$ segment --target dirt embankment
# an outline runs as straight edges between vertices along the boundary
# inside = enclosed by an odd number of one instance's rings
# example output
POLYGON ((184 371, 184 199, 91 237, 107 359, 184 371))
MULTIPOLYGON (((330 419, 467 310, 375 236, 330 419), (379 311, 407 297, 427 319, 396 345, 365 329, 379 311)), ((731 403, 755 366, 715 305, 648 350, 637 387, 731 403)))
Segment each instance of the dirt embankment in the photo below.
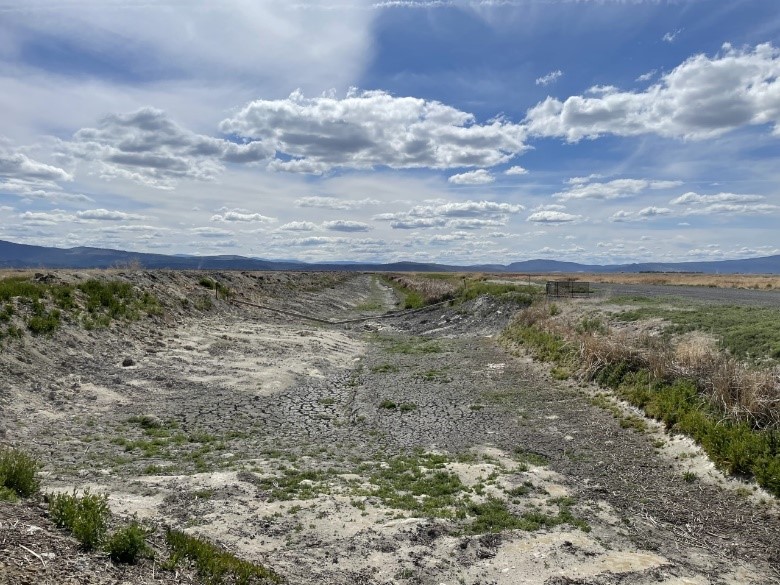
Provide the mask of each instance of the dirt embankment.
MULTIPOLYGON (((207 309, 199 275, 161 272, 119 275, 155 292, 165 306, 164 315, 107 330, 87 331, 68 324, 51 338, 26 338, 22 344, 4 346, 0 371, 5 441, 24 446, 42 458, 45 490, 84 488, 105 492, 117 518, 135 514, 155 526, 171 525, 217 542, 241 557, 269 566, 293 583, 456 583, 639 584, 772 583, 778 581, 780 523, 775 503, 754 496, 752 488, 723 480, 690 444, 657 431, 642 432, 621 427, 619 418, 593 405, 589 388, 552 380, 544 368, 501 347, 495 339, 517 307, 484 297, 456 307, 445 306, 392 319, 329 326, 215 299, 207 309)), ((110 565, 98 555, 79 554, 74 543, 52 528, 37 508, 0 503, 0 526, 9 536, 0 550, 6 582, 162 583, 194 580, 193 572, 171 573, 150 560, 130 569, 110 565)), ((393 292, 371 275, 263 274, 210 274, 240 299, 332 319, 378 314, 395 307, 393 292)), ((155 541, 160 561, 165 553, 159 529, 155 541)))

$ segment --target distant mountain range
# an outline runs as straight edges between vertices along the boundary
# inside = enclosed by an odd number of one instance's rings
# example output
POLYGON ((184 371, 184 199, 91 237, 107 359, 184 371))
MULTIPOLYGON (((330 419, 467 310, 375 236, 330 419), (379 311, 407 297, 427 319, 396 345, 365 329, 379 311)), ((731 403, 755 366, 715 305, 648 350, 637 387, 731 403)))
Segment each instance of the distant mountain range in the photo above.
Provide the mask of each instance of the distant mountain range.
POLYGON ((780 255, 737 260, 667 263, 640 263, 616 265, 592 265, 541 259, 517 262, 506 265, 493 264, 461 266, 430 263, 398 262, 381 264, 354 262, 339 262, 307 263, 290 260, 276 261, 232 255, 204 256, 172 255, 141 253, 91 247, 59 248, 18 244, 0 240, 0 268, 107 268, 138 266, 149 269, 236 270, 300 270, 393 271, 441 272, 456 271, 527 273, 626 272, 675 272, 780 274, 780 255))

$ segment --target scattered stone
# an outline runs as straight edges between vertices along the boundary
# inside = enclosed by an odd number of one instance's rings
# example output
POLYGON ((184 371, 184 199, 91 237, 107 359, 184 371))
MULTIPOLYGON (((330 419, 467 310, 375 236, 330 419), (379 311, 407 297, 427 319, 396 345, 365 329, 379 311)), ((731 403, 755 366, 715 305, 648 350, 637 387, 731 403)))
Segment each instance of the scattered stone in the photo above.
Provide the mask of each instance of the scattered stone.
POLYGON ((123 368, 124 367, 130 367, 135 365, 135 361, 131 358, 129 357, 125 357, 122 363, 123 368))

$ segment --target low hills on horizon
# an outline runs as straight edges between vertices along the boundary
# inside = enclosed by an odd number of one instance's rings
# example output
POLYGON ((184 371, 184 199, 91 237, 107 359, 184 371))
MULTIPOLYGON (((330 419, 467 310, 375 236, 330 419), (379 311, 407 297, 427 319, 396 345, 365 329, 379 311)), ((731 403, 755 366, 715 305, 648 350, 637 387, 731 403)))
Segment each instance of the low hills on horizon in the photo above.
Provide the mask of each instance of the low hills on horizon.
POLYGON ((137 266, 147 269, 232 270, 358 271, 471 272, 544 273, 684 272, 736 274, 780 274, 780 255, 745 259, 670 263, 666 262, 637 263, 613 265, 595 265, 544 259, 538 259, 516 262, 507 265, 495 264, 470 265, 466 266, 411 262, 373 263, 348 261, 338 262, 307 263, 291 260, 267 260, 234 255, 196 256, 143 253, 91 247, 57 248, 14 243, 0 240, 0 268, 81 269, 137 266))

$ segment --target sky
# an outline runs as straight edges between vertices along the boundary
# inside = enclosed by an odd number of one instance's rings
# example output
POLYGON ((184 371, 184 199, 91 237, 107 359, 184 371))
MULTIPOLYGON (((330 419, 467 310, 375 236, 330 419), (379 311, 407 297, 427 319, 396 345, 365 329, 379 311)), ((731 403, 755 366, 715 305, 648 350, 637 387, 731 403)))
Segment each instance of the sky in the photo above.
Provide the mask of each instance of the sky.
POLYGON ((780 254, 780 11, 775 0, 300 0, 0 0, 0 240, 58 247, 89 246, 169 254, 223 254, 307 261, 418 261, 457 264, 502 264, 538 258, 605 264, 733 259, 780 254))

